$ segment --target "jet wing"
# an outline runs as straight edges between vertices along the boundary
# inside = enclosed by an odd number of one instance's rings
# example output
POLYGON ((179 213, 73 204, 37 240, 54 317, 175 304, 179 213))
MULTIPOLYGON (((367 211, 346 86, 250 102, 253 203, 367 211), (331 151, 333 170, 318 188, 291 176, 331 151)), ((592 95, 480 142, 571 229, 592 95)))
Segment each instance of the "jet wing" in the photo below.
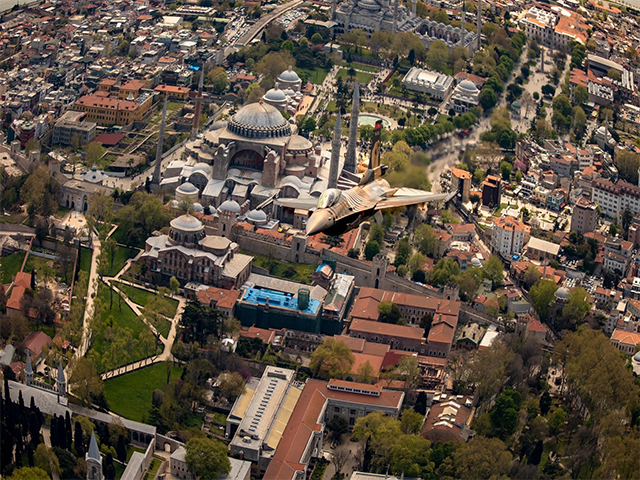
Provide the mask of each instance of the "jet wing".
POLYGON ((310 198, 280 198, 275 200, 273 204, 289 208, 308 210, 316 209, 318 203, 318 199, 312 197, 310 198))
POLYGON ((431 202, 443 201, 447 202, 453 198, 457 193, 457 191, 437 194, 421 190, 408 188, 398 188, 393 194, 386 198, 381 200, 376 204, 375 209, 377 211, 385 209, 431 202))

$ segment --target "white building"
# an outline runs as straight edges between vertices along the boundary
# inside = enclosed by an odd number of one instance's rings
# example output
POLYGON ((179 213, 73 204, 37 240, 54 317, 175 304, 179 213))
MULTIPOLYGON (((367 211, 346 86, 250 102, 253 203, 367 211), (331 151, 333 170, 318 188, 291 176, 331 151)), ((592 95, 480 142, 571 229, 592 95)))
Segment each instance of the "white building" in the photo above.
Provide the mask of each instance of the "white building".
POLYGON ((477 106, 479 103, 479 96, 480 92, 475 84, 469 80, 462 80, 455 88, 451 97, 452 107, 457 113, 464 113, 468 112, 470 108, 477 106))
POLYGON ((619 181, 615 184, 605 179, 597 178, 592 181, 592 201, 596 202, 600 207, 603 214, 611 218, 615 217, 619 213, 623 211, 628 207, 634 215, 640 214, 640 188, 625 181, 619 181))
POLYGON ((453 86, 454 81, 453 77, 439 73, 423 69, 416 67, 412 67, 402 80, 403 85, 410 90, 425 93, 437 99, 442 100, 449 94, 453 86))
POLYGON ((522 251, 527 234, 528 227, 518 219, 510 216, 506 216, 494 219, 494 224, 492 234, 492 247, 494 251, 506 258, 522 251))

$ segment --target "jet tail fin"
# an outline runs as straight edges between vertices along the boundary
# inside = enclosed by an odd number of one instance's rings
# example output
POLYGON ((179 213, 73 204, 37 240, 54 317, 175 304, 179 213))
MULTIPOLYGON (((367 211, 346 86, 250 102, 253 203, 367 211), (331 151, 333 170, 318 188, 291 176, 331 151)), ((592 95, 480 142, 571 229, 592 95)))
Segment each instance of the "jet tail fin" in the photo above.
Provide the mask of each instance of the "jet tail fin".
POLYGON ((381 148, 381 136, 382 132, 383 124, 382 120, 378 120, 374 127, 374 131, 373 135, 371 152, 370 156, 369 169, 373 169, 377 168, 380 164, 381 148))

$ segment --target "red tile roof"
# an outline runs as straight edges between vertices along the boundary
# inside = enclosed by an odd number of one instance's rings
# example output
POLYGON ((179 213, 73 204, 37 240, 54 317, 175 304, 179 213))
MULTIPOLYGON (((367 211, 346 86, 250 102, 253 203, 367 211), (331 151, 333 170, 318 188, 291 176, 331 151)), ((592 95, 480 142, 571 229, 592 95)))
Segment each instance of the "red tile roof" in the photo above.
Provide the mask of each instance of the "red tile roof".
POLYGON ((354 319, 349 328, 351 332, 357 332, 380 335, 417 340, 421 340, 423 336, 424 330, 418 327, 390 324, 379 322, 375 322, 364 320, 354 319))

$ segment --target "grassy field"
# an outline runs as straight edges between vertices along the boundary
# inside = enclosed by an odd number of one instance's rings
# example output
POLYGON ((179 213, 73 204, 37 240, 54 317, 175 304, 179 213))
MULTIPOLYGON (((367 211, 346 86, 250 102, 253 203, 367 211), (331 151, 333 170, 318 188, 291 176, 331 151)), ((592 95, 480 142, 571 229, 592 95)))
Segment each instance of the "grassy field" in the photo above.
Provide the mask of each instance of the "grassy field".
POLYGON ((115 276, 124 266, 127 260, 134 257, 138 254, 138 250, 133 248, 117 246, 113 261, 113 265, 109 269, 106 274, 106 276, 115 276))
MULTIPOLYGON (((367 84, 373 79, 374 75, 357 71, 355 77, 357 81, 361 84, 367 84)), ((346 68, 341 68, 337 73, 336 77, 340 77, 344 80, 348 79, 348 72, 346 68)))
POLYGON ((361 70, 366 72, 375 73, 373 74, 378 73, 381 69, 378 67, 372 65, 361 63, 355 62, 350 63, 352 64, 346 63, 341 63, 340 65, 345 67, 347 68, 352 67, 358 70, 361 70))
POLYGON ((307 76, 309 81, 315 84, 322 84, 326 77, 329 72, 328 69, 318 67, 314 69, 296 69, 300 73, 305 73, 307 76))
MULTIPOLYGON (((40 257, 30 254, 27 259, 24 270, 26 272, 31 272, 35 267, 36 273, 36 279, 39 271, 41 273, 46 270, 54 268, 54 261, 40 257)), ((40 279, 42 279, 42 275, 40 275, 40 279)))
MULTIPOLYGON (((111 237, 115 239, 117 243, 127 245, 127 232, 125 231, 120 227, 118 227, 111 236, 111 237)), ((141 240, 138 244, 132 245, 132 246, 140 248, 144 248, 144 240, 141 240)))
POLYGON ((276 277, 282 278, 296 282, 307 284, 311 284, 311 276, 316 267, 314 265, 290 263, 274 259, 269 259, 269 257, 261 255, 254 255, 254 264, 259 267, 269 270, 269 274, 276 277))
POLYGON ((26 252, 17 252, 10 255, 0 258, 0 265, 2 269, 2 280, 5 285, 11 282, 13 277, 19 272, 25 257, 26 252))
POLYGON ((144 478, 144 480, 153 480, 155 477, 162 463, 162 462, 159 458, 154 457, 144 478))
MULTIPOLYGON (((104 321, 111 316, 115 324, 120 327, 129 329, 133 338, 137 339, 141 333, 148 327, 123 300, 121 303, 121 311, 119 307, 117 292, 113 292, 113 305, 111 309, 108 309, 110 300, 109 288, 100 283, 98 290, 98 295, 106 309, 100 318, 104 321)), ((107 346, 105 338, 101 335, 97 335, 94 340, 91 348, 100 354, 104 353, 107 346)), ((136 361, 146 357, 146 352, 140 349, 132 352, 132 361, 136 361)), ((150 355, 154 352, 148 352, 150 355)))
POLYGON ((91 262, 92 256, 92 250, 85 247, 81 247, 80 262, 79 270, 90 273, 91 262))
MULTIPOLYGON (((104 393, 112 411, 133 421, 142 421, 143 415, 147 414, 151 408, 151 399, 153 391, 166 385, 167 375, 166 362, 161 362, 104 382, 104 393)), ((171 366, 171 379, 178 378, 181 374, 181 368, 171 366)))
MULTIPOLYGON (((150 292, 146 290, 135 287, 133 287, 133 296, 131 295, 132 291, 132 286, 124 284, 119 282, 115 282, 119 289, 125 293, 132 301, 144 307, 152 301, 157 295, 156 293, 150 292)), ((177 309, 178 303, 177 299, 167 298, 167 301, 172 305, 172 310, 170 314, 171 317, 175 316, 175 313, 177 309)))

